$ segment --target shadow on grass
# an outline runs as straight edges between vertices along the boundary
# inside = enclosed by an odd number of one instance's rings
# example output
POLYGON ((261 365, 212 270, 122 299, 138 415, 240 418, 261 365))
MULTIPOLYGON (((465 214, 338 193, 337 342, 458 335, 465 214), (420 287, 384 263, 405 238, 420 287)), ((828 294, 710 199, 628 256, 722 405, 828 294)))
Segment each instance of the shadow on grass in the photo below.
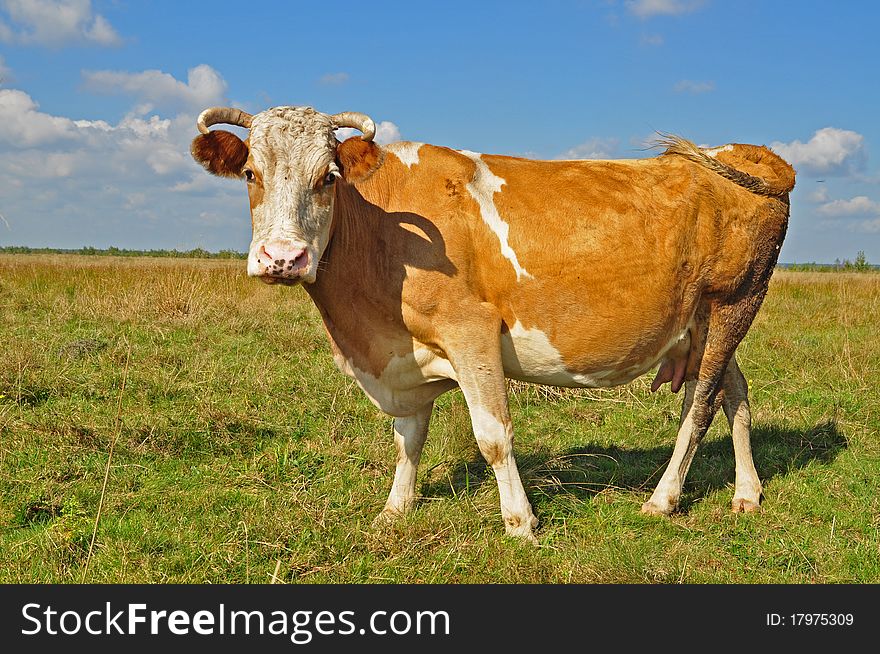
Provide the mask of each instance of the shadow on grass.
POLYGON ((257 421, 220 417, 206 421, 190 420, 177 424, 165 425, 159 428, 149 423, 121 428, 119 444, 121 450, 136 453, 156 453, 174 457, 189 456, 238 456, 249 455, 260 450, 266 444, 288 439, 301 440, 304 430, 298 427, 276 428, 257 421))
MULTIPOLYGON (((537 505, 562 494, 585 501, 608 488, 649 493, 659 480, 671 456, 673 447, 667 446, 645 449, 631 449, 615 446, 587 445, 561 452, 542 450, 517 454, 517 461, 527 493, 537 505)), ((839 432, 834 421, 825 421, 802 431, 769 424, 753 425, 751 442, 756 469, 763 483, 814 462, 825 464, 832 462, 847 445, 846 437, 839 432)), ((698 449, 685 483, 680 509, 687 510, 690 505, 715 491, 733 484, 735 476, 732 440, 728 437, 704 441, 698 449)), ((433 472, 421 487, 423 497, 450 497, 473 493, 485 482, 495 483, 492 471, 478 453, 471 461, 456 464, 451 471, 433 472)))

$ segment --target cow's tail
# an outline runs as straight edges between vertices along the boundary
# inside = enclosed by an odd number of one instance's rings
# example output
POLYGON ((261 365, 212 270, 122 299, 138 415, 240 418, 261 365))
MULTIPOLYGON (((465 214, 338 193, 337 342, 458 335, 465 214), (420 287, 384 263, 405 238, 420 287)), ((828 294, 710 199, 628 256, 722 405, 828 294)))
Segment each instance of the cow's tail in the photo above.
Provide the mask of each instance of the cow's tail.
POLYGON ((790 164, 766 147, 743 144, 730 144, 713 148, 701 148, 689 140, 673 135, 661 134, 657 141, 657 145, 666 148, 661 156, 677 155, 699 164, 711 170, 742 187, 756 194, 774 197, 785 197, 795 186, 795 171, 790 164))

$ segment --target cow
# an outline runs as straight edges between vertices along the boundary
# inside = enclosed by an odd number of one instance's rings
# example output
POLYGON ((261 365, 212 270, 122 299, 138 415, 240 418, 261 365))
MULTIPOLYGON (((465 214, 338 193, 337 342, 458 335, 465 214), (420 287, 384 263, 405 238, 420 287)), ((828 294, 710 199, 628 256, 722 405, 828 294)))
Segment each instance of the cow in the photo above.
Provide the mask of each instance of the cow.
POLYGON ((684 481, 698 444, 721 406, 731 427, 735 459, 734 512, 759 511, 763 488, 751 456, 748 387, 734 354, 763 302, 787 227, 795 170, 764 146, 734 144, 704 149, 678 136, 660 135, 661 155, 644 159, 544 161, 485 154, 414 142, 375 143, 376 124, 363 113, 323 114, 309 107, 279 106, 252 115, 231 107, 211 107, 200 114, 190 152, 210 173, 246 181, 253 231, 246 273, 270 284, 303 285, 320 312, 337 367, 355 380, 375 405, 392 417, 397 456, 392 488, 377 521, 392 520, 414 506, 416 474, 435 398, 458 386, 464 394, 478 448, 496 476, 506 534, 535 542, 536 519, 515 463, 506 378, 562 387, 609 387, 625 384, 657 367, 652 391, 668 382, 674 392, 685 389, 677 438, 669 464, 642 512, 667 516, 677 509, 684 481), (246 141, 229 131, 208 129, 219 123, 248 128, 246 141), (339 142, 335 131, 346 126, 362 133, 339 142))

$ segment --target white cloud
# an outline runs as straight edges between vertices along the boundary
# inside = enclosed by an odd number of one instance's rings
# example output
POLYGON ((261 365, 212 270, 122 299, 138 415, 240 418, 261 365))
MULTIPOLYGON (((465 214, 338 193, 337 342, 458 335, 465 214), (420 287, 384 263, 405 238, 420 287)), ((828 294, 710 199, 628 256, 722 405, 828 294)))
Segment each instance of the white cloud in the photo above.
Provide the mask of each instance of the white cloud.
MULTIPOLYGON (((197 109, 143 114, 143 106, 114 122, 75 119, 43 111, 29 94, 17 89, 0 89, 0 195, 3 213, 11 228, 4 234, 8 242, 35 246, 46 245, 62 247, 125 245, 132 247, 164 247, 221 249, 233 242, 240 251, 247 248, 250 228, 245 190, 241 184, 209 176, 191 157, 188 149, 196 131, 197 109), (205 212, 226 218, 208 225, 198 216, 205 212)), ((212 69, 207 69, 209 83, 200 82, 198 72, 190 75, 189 83, 168 84, 161 72, 158 77, 167 88, 161 101, 164 106, 191 105, 213 98, 211 89, 226 88, 224 80, 212 69), (175 94, 180 87, 190 90, 175 94)), ((126 91, 139 99, 143 86, 136 83, 146 78, 122 76, 126 91)))
POLYGON ((0 142, 6 142, 13 146, 26 147, 75 138, 77 130, 74 121, 68 118, 53 116, 38 111, 38 105, 30 96, 21 91, 13 89, 0 89, 0 142))
POLYGON ((188 148, 195 122, 194 114, 171 119, 162 119, 156 115, 146 118, 128 115, 115 125, 102 121, 76 120, 39 111, 37 103, 22 90, 0 90, 0 142, 19 152, 13 157, 4 157, 0 167, 23 177, 69 177, 78 168, 87 165, 101 170, 103 174, 111 176, 140 168, 145 163, 152 174, 165 175, 186 170, 191 164, 188 148))
POLYGON ((823 185, 811 192, 808 196, 809 201, 816 203, 824 203, 829 201, 829 198, 827 186, 823 185))
POLYGON ((14 156, 5 156, 0 163, 0 168, 21 178, 68 177, 85 168, 107 177, 142 172, 160 176, 184 171, 192 165, 187 144, 194 134, 195 115, 173 120, 153 116, 146 118, 128 115, 115 125, 100 121, 74 120, 38 111, 36 103, 24 92, 16 90, 0 90, 0 141, 17 151, 14 156))
POLYGON ((646 34, 641 36, 640 41, 641 45, 648 46, 662 46, 665 41, 663 36, 659 34, 646 34))
POLYGON ((390 121, 381 121, 377 126, 377 130, 375 140, 381 144, 385 144, 395 142, 401 140, 401 135, 397 125, 390 121))
POLYGON ((612 158, 617 149, 619 144, 619 140, 615 138, 600 138, 596 137, 573 147, 556 157, 556 159, 568 160, 575 159, 607 159, 612 158))
POLYGON ((31 44, 57 47, 62 45, 81 43, 105 46, 121 45, 121 39, 110 23, 101 15, 93 13, 90 0, 3 0, 2 7, 13 27, 0 20, 0 41, 27 45, 31 44))
POLYGON ((880 203, 872 200, 866 196, 857 196, 847 200, 841 199, 826 202, 817 209, 817 213, 825 216, 834 217, 869 216, 874 215, 880 216, 880 203))
POLYGON ((45 152, 38 150, 28 150, 16 154, 14 160, 5 162, 2 167, 7 171, 18 174, 20 182, 24 179, 50 179, 70 177, 76 169, 78 162, 78 154, 73 152, 45 152))
POLYGON ((176 183, 168 190, 179 193, 198 193, 207 191, 212 188, 215 179, 209 175, 204 174, 204 170, 200 169, 191 174, 188 179, 176 183))
MULTIPOLYGON (((375 141, 380 144, 387 144, 401 140, 401 134, 397 125, 390 121, 380 121, 376 126, 376 130, 375 141)), ((352 136, 360 134, 360 131, 352 128, 341 128, 335 131, 336 138, 340 141, 344 141, 352 136)))
POLYGON ((5 60, 1 54, 0 57, 0 84, 4 83, 7 80, 11 73, 11 71, 5 63, 5 60))
POLYGON ((337 86, 346 83, 349 79, 349 74, 345 72, 337 72, 335 73, 329 73, 322 76, 319 80, 319 84, 330 86, 337 86))
POLYGON ((710 81, 703 81, 681 80, 673 86, 675 93, 703 94, 714 90, 715 86, 714 82, 710 81))
POLYGON ((85 32, 86 39, 102 45, 117 45, 121 44, 121 39, 107 20, 102 15, 97 15, 93 23, 85 32))
POLYGON ((880 233, 880 202, 863 195, 856 196, 848 199, 839 199, 827 201, 827 193, 815 192, 811 197, 824 197, 826 201, 815 209, 816 214, 825 219, 818 222, 822 228, 839 232, 842 228, 851 233, 860 234, 875 234, 880 233))
MULTIPOLYGON (((659 135, 658 131, 653 131, 648 134, 642 136, 636 135, 629 136, 628 142, 632 149, 640 151, 655 151, 659 149, 657 144, 659 135)), ((698 147, 711 147, 701 145, 698 147)), ((653 156, 651 155, 642 155, 645 156, 653 156)))
POLYGON ((789 143, 775 142, 771 143, 771 149, 787 160, 801 172, 816 174, 845 174, 863 167, 865 162, 864 137, 857 132, 830 127, 826 127, 816 131, 810 140, 806 143, 796 140, 789 143))
MULTIPOLYGON (((87 74, 86 88, 103 93, 115 92, 131 98, 132 110, 120 119, 109 121, 83 119, 43 110, 35 98, 23 90, 0 88, 0 209, 11 227, 4 232, 5 242, 33 246, 79 247, 84 245, 152 248, 163 247, 246 250, 250 239, 247 193, 241 182, 209 176, 189 155, 190 141, 197 135, 196 116, 206 106, 220 102, 228 86, 220 74, 208 65, 191 69, 185 83, 162 71, 136 73, 101 71, 87 74)), ((399 127, 389 120, 378 122, 376 140, 382 143, 401 139, 399 127)))
POLYGON ((132 209, 141 207, 147 204, 148 198, 146 194, 142 192, 133 192, 126 195, 126 201, 124 207, 127 209, 132 209))
POLYGON ((120 71, 83 71, 84 85, 88 91, 106 94, 123 94, 132 96, 142 102, 138 109, 138 113, 147 113, 158 107, 162 108, 200 110, 210 106, 222 103, 228 85, 218 72, 209 65, 202 64, 188 70, 187 83, 178 80, 171 75, 158 70, 149 70, 135 73, 120 71))
POLYGON ((629 12, 642 19, 647 19, 659 15, 678 15, 692 12, 697 10, 704 4, 704 0, 627 0, 625 4, 629 12))
POLYGON ((864 232, 869 233, 880 233, 880 217, 875 219, 862 221, 856 225, 856 231, 864 232))

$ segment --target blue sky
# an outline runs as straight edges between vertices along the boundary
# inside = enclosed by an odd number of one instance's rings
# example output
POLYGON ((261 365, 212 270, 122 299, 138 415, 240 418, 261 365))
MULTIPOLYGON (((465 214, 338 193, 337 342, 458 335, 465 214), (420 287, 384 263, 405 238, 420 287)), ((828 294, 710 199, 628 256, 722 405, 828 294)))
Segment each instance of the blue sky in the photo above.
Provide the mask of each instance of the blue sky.
POLYGON ((199 110, 212 104, 233 104, 251 112, 282 104, 306 104, 325 112, 363 111, 382 123, 380 138, 415 140, 478 151, 544 158, 607 158, 651 156, 640 149, 655 130, 678 133, 706 146, 742 142, 768 145, 796 165, 798 179, 782 261, 834 261, 865 252, 870 262, 880 263, 880 44, 880 6, 872 2, 669 0, 586 0, 579 2, 372 2, 206 3, 66 0, 0 0, 0 245, 246 249, 251 235, 244 184, 210 177, 190 159, 188 149, 199 110))

